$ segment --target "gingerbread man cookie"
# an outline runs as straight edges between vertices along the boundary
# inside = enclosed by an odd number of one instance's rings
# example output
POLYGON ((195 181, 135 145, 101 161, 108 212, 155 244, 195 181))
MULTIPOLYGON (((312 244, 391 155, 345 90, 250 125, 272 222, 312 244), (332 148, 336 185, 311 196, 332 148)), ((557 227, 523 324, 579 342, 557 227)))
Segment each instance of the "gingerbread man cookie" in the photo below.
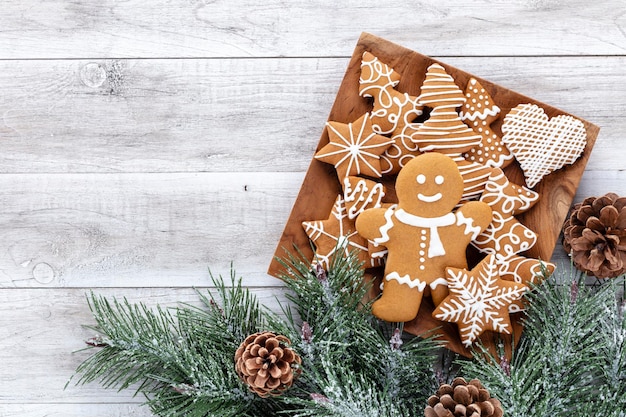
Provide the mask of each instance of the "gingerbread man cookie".
POLYGON ((464 204, 456 212, 452 211, 459 201, 463 192, 463 180, 455 162, 447 156, 437 153, 427 153, 418 156, 408 162, 398 175, 396 182, 396 192, 399 203, 390 207, 366 210, 356 219, 356 228, 361 236, 387 248, 388 252, 385 268, 385 281, 382 296, 372 305, 373 315, 390 322, 403 322, 412 320, 417 315, 426 286, 430 287, 433 300, 437 305, 447 294, 447 283, 445 279, 445 267, 467 268, 465 253, 467 246, 491 221, 491 209, 484 203, 475 201, 464 204))

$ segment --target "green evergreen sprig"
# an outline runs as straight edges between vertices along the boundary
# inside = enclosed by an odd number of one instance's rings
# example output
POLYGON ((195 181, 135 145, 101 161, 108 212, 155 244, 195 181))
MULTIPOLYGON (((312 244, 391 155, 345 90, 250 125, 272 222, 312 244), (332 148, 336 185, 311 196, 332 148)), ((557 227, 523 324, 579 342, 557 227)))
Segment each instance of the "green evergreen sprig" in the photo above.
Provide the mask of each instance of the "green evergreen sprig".
POLYGON ((261 306, 255 296, 232 273, 229 285, 220 277, 212 277, 215 290, 206 294, 198 292, 201 306, 183 305, 170 309, 149 309, 144 305, 108 299, 92 294, 87 298, 97 324, 91 328, 100 335, 87 343, 97 351, 80 365, 78 384, 99 381, 104 387, 123 389, 133 387, 137 393, 145 395, 152 412, 160 416, 272 416, 279 415, 302 416, 410 416, 407 410, 419 408, 433 389, 434 342, 415 338, 403 343, 400 328, 373 319, 367 299, 370 283, 363 282, 363 273, 356 256, 336 258, 330 270, 314 269, 303 259, 294 256, 284 262, 289 273, 284 277, 289 303, 281 304, 282 314, 278 315, 261 306), (266 330, 285 335, 292 340, 294 349, 301 355, 303 372, 292 388, 280 397, 262 399, 249 392, 236 375, 233 359, 236 348, 249 334, 266 330))
POLYGON ((582 416, 626 417, 626 321, 623 304, 616 302, 618 280, 614 280, 597 290, 585 288, 582 275, 564 279, 562 273, 538 286, 530 293, 524 333, 510 363, 491 357, 484 351, 472 361, 464 360, 449 369, 433 369, 442 351, 433 340, 403 334, 401 324, 383 323, 372 316, 367 296, 372 282, 366 282, 356 256, 336 257, 328 271, 312 267, 300 255, 294 255, 283 261, 287 273, 283 278, 288 303, 279 303, 281 311, 277 313, 267 310, 232 272, 229 282, 214 276, 212 291, 198 292, 199 306, 183 304, 171 309, 153 308, 90 294, 87 301, 97 324, 92 327, 99 335, 87 342, 95 352, 80 365, 78 383, 98 381, 106 388, 133 389, 144 397, 153 414, 164 417, 183 416, 202 417, 218 416, 369 417, 422 417, 427 397, 435 391, 442 375, 479 378, 493 396, 501 400, 507 417, 582 416), (302 359, 302 373, 291 388, 278 397, 261 398, 250 392, 234 371, 234 351, 248 335, 259 331, 270 331, 287 336, 302 359))
POLYGON ((613 280, 598 288, 585 287, 585 276, 579 274, 564 280, 562 276, 547 280, 527 295, 528 307, 523 336, 514 353, 510 364, 491 356, 484 350, 472 361, 463 364, 463 372, 473 378, 479 378, 493 396, 501 400, 507 417, 550 416, 625 416, 626 410, 625 378, 626 374, 626 321, 623 310, 616 299, 617 280, 613 280))

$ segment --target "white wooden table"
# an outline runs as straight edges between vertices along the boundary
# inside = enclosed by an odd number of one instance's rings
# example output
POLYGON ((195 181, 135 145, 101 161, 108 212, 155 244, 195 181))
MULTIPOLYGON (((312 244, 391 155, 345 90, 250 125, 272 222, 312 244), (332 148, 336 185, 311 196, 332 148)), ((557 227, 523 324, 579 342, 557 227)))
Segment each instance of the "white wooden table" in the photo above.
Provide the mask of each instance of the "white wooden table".
MULTIPOLYGON (((208 286, 209 271, 228 274, 230 262, 268 305, 283 292, 277 280, 265 274, 360 32, 368 31, 591 121, 602 128, 576 199, 612 191, 626 196, 626 5, 622 0, 404 1, 367 2, 318 0, 291 2, 279 0, 118 1, 6 0, 0 4, 0 391, 0 417, 150 416, 131 392, 104 391, 96 385, 63 388, 87 352, 73 354, 92 333, 80 325, 93 323, 84 296, 89 292, 163 305, 196 300, 192 287, 208 286)), ((565 258, 559 245, 553 258, 565 258)))

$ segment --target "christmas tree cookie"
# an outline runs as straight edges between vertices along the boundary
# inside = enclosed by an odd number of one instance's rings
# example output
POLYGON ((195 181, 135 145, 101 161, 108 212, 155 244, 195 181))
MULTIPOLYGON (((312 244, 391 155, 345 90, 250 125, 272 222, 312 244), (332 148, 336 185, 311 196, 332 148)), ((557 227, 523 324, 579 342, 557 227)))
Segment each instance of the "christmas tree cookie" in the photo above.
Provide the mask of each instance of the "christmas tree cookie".
POLYGON ((461 119, 456 109, 465 103, 466 99, 463 93, 443 67, 437 63, 428 67, 419 98, 420 103, 432 109, 428 118, 411 137, 422 152, 438 152, 448 155, 456 162, 464 181, 463 200, 478 198, 482 192, 484 185, 490 175, 490 169, 483 164, 465 160, 463 154, 481 143, 482 136, 467 126, 461 119))
POLYGON ((492 167, 498 167, 503 168, 510 164, 513 160, 513 156, 497 134, 491 129, 491 124, 498 119, 499 114, 501 110, 495 103, 490 95, 476 79, 472 77, 469 81, 465 91, 466 101, 460 114, 460 119, 481 136, 481 142, 464 154, 464 158, 468 161, 483 164, 492 167))

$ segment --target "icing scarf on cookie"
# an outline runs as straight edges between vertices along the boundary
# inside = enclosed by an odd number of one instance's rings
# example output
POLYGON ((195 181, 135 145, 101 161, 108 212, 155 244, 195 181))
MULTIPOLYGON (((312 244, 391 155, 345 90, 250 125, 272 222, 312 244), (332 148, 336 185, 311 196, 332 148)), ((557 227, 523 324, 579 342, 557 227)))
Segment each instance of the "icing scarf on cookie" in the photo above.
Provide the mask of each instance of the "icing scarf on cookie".
POLYGON ((411 214, 402 209, 397 209, 397 205, 393 205, 387 209, 384 215, 386 222, 380 229, 381 237, 373 240, 377 244, 382 244, 390 240, 388 233, 393 226, 393 221, 392 217, 395 216, 400 222, 411 226, 429 229, 430 233, 428 252, 428 258, 446 255, 446 251, 442 243, 438 232, 438 228, 455 224, 460 225, 462 224, 466 226, 465 234, 472 234, 473 238, 477 236, 481 229, 472 225, 472 219, 464 218, 461 213, 449 213, 443 216, 437 217, 422 217, 411 214))
POLYGON ((454 213, 449 213, 440 217, 427 218, 418 216, 408 213, 402 209, 398 209, 395 213, 395 216, 403 223, 412 226, 424 228, 428 228, 430 231, 430 237, 428 251, 428 257, 431 258, 445 255, 445 250, 438 233, 438 227, 448 226, 456 223, 456 217, 454 213))

